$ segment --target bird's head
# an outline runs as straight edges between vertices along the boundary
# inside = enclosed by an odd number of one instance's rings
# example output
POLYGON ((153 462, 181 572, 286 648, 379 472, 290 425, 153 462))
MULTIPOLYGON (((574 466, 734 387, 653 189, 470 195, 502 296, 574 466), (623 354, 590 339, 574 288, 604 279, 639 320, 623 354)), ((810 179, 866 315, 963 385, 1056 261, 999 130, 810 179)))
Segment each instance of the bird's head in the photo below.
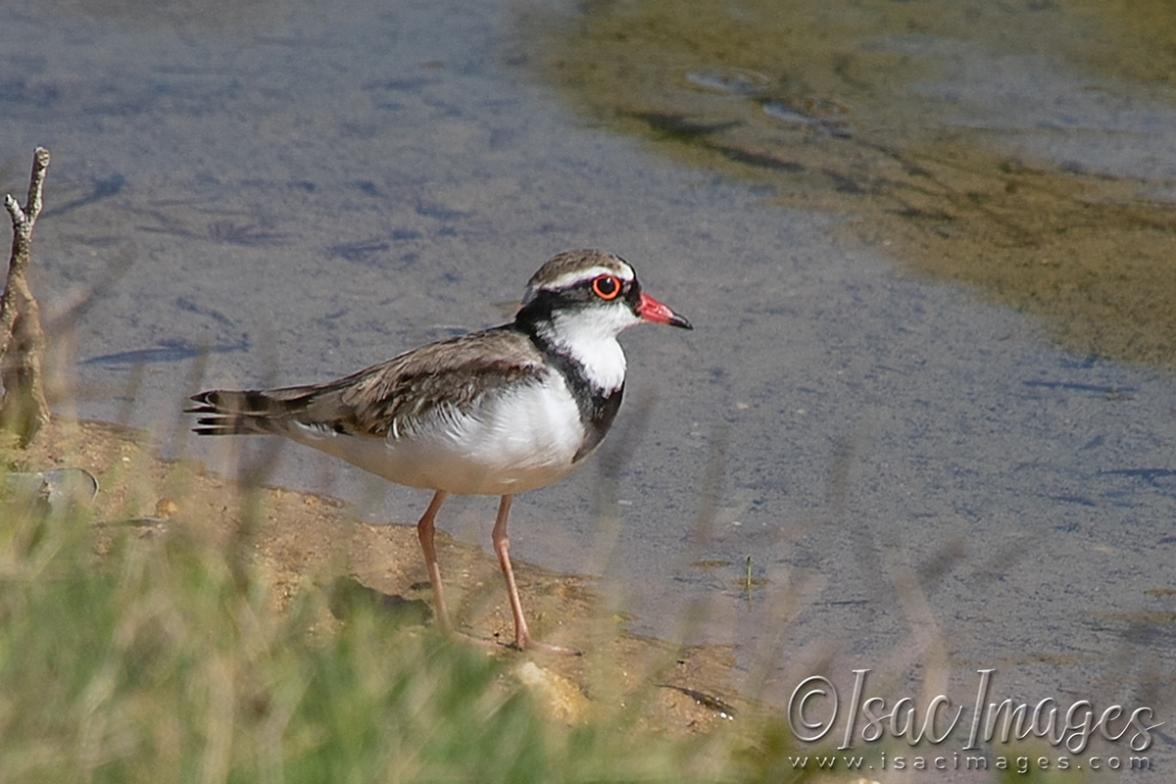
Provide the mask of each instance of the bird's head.
POLYGON ((644 291, 631 265, 619 256, 598 250, 574 250, 560 253, 545 263, 530 279, 517 318, 519 322, 543 326, 567 337, 588 332, 596 337, 613 338, 623 330, 642 321, 692 329, 690 322, 644 291))

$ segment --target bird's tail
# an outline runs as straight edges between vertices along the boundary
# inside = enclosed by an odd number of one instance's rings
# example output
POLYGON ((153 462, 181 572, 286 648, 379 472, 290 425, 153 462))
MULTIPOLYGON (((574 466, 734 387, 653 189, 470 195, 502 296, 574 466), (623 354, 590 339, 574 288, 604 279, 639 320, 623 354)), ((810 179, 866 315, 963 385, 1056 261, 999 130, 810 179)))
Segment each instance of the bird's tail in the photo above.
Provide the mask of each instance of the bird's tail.
POLYGON ((281 434, 287 427, 293 401, 280 395, 287 390, 209 390, 192 396, 191 400, 196 404, 185 410, 185 413, 205 415, 199 418, 193 432, 204 435, 281 434))

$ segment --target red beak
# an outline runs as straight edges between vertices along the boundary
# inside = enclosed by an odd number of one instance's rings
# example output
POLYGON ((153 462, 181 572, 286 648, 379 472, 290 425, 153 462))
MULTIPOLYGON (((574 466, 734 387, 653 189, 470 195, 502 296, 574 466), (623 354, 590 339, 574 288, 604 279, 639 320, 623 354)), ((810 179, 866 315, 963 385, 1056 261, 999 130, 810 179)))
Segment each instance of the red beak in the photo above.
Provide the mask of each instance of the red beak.
POLYGON ((646 321, 688 329, 694 329, 688 320, 672 311, 668 306, 642 291, 637 311, 638 316, 646 321))

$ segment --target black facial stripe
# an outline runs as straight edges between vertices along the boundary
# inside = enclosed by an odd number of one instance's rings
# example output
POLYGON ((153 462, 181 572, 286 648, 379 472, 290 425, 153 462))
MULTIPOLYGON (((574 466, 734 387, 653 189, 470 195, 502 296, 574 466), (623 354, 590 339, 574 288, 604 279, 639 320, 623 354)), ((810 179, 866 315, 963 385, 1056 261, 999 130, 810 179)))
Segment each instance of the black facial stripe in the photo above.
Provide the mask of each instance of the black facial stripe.
MULTIPOLYGON (((516 322, 534 324, 544 321, 550 321, 555 310, 573 311, 577 309, 598 304, 602 301, 592 290, 593 279, 589 278, 579 282, 572 286, 556 290, 546 289, 539 290, 532 299, 516 316, 516 322)), ((622 281, 622 289, 621 296, 636 314, 640 300, 641 287, 636 278, 628 281, 622 281)))
POLYGON ((534 332, 535 325, 552 320, 553 313, 556 309, 571 310, 585 306, 594 296, 590 292, 573 289, 558 291, 540 290, 516 315, 516 323, 523 325, 529 325, 528 332, 534 332))
POLYGON ((637 313, 641 298, 641 286, 638 280, 636 278, 626 283, 622 295, 630 306, 634 313, 637 313))

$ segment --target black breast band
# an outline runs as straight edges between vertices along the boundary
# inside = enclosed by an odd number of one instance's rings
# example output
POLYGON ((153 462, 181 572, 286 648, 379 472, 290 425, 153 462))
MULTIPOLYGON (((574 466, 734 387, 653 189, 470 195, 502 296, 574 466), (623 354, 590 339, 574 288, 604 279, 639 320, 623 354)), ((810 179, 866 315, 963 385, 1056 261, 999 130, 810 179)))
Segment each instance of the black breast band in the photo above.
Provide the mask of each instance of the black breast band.
POLYGON ((622 401, 624 383, 611 390, 600 389, 588 378, 584 365, 570 354, 534 332, 529 332, 531 339, 563 377, 578 407, 581 421, 585 431, 585 439, 573 458, 574 464, 591 452, 604 437, 614 420, 622 401))

